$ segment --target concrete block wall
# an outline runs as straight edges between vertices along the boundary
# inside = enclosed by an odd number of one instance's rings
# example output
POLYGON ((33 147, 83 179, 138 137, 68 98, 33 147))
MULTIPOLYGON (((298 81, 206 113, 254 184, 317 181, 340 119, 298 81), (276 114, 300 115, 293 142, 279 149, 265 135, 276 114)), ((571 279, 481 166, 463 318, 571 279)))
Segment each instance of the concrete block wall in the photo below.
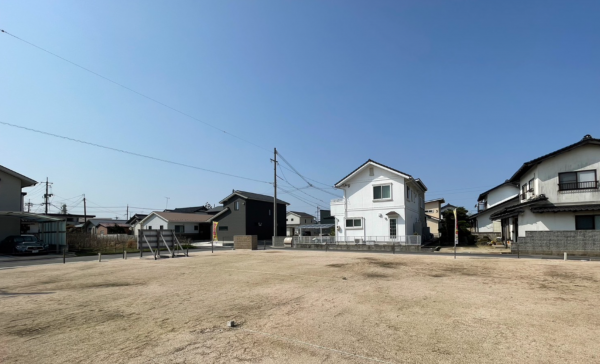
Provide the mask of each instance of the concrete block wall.
POLYGON ((257 236, 255 235, 238 235, 234 236, 234 247, 237 251, 237 249, 242 249, 257 250, 258 242, 257 236))
POLYGON ((393 250, 396 252, 421 252, 421 245, 394 245, 396 246, 382 244, 378 245, 369 245, 363 244, 359 245, 351 244, 342 244, 338 245, 334 244, 301 244, 294 244, 292 248, 309 249, 320 250, 343 251, 387 251, 392 252, 393 250))
POLYGON ((511 244, 511 251, 516 253, 518 249, 521 254, 560 255, 565 252, 571 255, 592 256, 600 256, 600 230, 576 230, 572 231, 526 231, 526 237, 518 237, 518 243, 511 244))

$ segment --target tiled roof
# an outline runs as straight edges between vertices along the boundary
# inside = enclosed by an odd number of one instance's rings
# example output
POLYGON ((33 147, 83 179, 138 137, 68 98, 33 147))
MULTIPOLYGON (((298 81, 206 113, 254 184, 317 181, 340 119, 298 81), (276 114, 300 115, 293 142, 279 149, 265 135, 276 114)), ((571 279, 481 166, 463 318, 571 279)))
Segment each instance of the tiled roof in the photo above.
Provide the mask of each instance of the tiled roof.
POLYGON ((153 213, 163 218, 169 222, 184 222, 197 223, 206 222, 214 216, 207 214, 184 213, 168 212, 155 212, 153 213))

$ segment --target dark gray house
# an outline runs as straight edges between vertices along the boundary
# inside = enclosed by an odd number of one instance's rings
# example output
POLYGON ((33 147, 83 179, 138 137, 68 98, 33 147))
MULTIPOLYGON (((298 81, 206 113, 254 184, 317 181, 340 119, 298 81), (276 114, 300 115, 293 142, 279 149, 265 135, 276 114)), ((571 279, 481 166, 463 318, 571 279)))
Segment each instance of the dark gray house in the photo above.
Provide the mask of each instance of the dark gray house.
MULTIPOLYGON (((231 194, 219 202, 223 205, 222 210, 213 216, 209 221, 212 222, 218 222, 218 240, 233 241, 234 235, 257 235, 259 240, 269 240, 273 235, 273 197, 265 195, 242 191, 234 190, 231 194)), ((290 203, 277 199, 277 236, 285 236, 286 232, 286 208, 290 203)))

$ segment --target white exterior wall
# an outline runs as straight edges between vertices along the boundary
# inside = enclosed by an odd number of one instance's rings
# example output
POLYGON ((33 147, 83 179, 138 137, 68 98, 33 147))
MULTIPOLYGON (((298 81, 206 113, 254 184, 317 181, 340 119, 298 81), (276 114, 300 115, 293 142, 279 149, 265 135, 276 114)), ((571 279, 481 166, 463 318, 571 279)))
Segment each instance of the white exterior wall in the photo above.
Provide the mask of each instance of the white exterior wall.
MULTIPOLYGON (((539 181, 539 194, 544 194, 552 204, 579 203, 600 203, 600 190, 588 191, 558 191, 558 173, 588 170, 595 170, 599 178, 600 170, 600 146, 596 145, 586 145, 548 160, 537 166, 537 173, 536 177, 539 181)), ((529 180, 526 178, 522 178, 521 183, 529 180)))
POLYGON ((414 232, 414 222, 420 223, 418 233, 422 234, 422 226, 425 226, 424 199, 424 194, 417 185, 409 184, 414 195, 414 201, 406 201, 405 179, 397 174, 373 165, 374 176, 369 176, 369 165, 346 182, 351 186, 344 188, 346 200, 333 200, 331 204, 331 213, 336 219, 336 236, 350 238, 381 237, 388 237, 390 233, 389 218, 397 218, 397 236, 409 235, 414 232), (391 200, 373 201, 373 186, 391 183, 391 200), (345 223, 346 218, 360 218, 364 221, 361 229, 346 228, 345 223), (391 211, 396 212, 399 216, 387 216, 391 211), (347 215, 345 215, 345 202, 347 206, 347 215))
MULTIPOLYGON (((564 172, 573 172, 587 170, 596 170, 596 175, 600 178, 600 145, 586 145, 547 160, 534 167, 520 179, 520 186, 534 178, 534 193, 527 193, 527 198, 543 194, 548 198, 548 202, 555 205, 568 204, 600 204, 600 190, 585 190, 559 191, 558 185, 559 181, 558 174, 564 172)), ((575 230, 575 215, 584 215, 588 213, 533 213, 526 207, 523 214, 519 215, 519 236, 526 236, 526 231, 574 230, 575 230)))
POLYGON ((488 193, 487 198, 487 209, 506 201, 517 196, 519 192, 519 188, 509 185, 504 185, 488 193))

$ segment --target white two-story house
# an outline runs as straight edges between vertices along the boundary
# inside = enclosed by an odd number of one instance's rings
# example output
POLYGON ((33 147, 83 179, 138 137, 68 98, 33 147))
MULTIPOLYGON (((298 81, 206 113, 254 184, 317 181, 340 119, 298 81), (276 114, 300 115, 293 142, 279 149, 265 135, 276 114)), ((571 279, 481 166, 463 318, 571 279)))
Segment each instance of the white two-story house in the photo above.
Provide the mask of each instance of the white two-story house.
POLYGON ((526 237, 529 231, 555 231, 600 230, 600 193, 598 181, 598 175, 600 171, 600 139, 595 139, 587 134, 581 141, 523 164, 509 181, 519 186, 519 195, 514 203, 491 214, 492 220, 501 222, 503 239, 517 242, 519 237, 526 237))
POLYGON ((515 204, 519 202, 519 184, 506 180, 505 182, 491 189, 480 194, 478 199, 477 208, 477 213, 470 216, 471 222, 474 232, 483 233, 501 233, 501 225, 500 221, 494 221, 490 218, 492 214, 499 211, 504 208, 515 204))
POLYGON ((342 199, 331 200, 331 213, 335 218, 336 240, 341 241, 367 242, 372 241, 406 241, 406 236, 417 234, 422 235, 426 229, 425 204, 425 195, 427 188, 421 180, 414 178, 408 174, 376 162, 369 160, 334 185, 345 194, 342 199))

